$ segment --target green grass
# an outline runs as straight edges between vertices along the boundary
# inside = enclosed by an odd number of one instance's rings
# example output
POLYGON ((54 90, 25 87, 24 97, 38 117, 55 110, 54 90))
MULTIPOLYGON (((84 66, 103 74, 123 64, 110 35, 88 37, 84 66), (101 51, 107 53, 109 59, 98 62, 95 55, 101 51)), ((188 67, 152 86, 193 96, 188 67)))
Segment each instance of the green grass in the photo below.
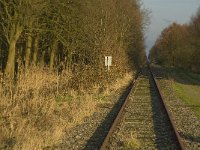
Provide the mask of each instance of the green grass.
POLYGON ((194 110, 195 114, 200 117, 200 75, 183 71, 172 70, 174 71, 170 73, 171 77, 174 78, 173 87, 176 92, 177 96, 187 104, 191 106, 192 110, 194 110))

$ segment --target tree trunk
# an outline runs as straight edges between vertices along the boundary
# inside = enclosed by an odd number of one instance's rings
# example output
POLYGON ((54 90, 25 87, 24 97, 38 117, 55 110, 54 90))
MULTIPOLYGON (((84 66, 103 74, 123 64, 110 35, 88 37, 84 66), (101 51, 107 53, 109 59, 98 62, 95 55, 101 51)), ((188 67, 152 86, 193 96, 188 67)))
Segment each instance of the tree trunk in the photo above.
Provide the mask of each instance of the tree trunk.
MULTIPOLYGON (((3 71, 3 57, 2 44, 1 39, 0 41, 0 72, 3 71)), ((0 38, 1 38, 1 37, 0 36, 0 38)))
POLYGON ((37 36, 34 41, 33 50, 34 48, 33 59, 33 64, 35 67, 37 63, 38 51, 38 40, 39 40, 37 36))
POLYGON ((16 49, 15 51, 16 43, 18 41, 14 40, 12 41, 10 41, 10 43, 8 53, 8 58, 5 71, 5 75, 8 77, 9 77, 13 78, 14 76, 15 62, 15 55, 16 49))
POLYGON ((42 54, 40 60, 40 67, 44 67, 44 62, 45 64, 44 59, 45 55, 45 51, 42 51, 42 54))
POLYGON ((54 41, 51 48, 50 61, 50 71, 52 71, 54 66, 55 54, 57 46, 57 42, 55 41, 54 41))
POLYGON ((12 26, 10 32, 11 38, 10 36, 9 44, 8 53, 8 57, 6 66, 5 70, 5 74, 7 77, 14 78, 15 62, 15 61, 16 45, 17 41, 19 38, 23 30, 23 27, 18 24, 16 24, 12 26))
POLYGON ((31 48, 32 44, 32 40, 31 33, 29 33, 28 36, 26 48, 26 52, 25 61, 25 69, 27 69, 29 67, 30 61, 31 48))

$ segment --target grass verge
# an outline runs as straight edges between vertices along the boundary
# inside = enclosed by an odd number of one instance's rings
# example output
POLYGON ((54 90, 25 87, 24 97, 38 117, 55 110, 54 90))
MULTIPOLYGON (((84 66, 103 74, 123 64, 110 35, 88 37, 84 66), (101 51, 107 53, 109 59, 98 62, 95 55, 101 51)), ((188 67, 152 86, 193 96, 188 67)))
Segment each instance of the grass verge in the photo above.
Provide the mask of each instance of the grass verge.
POLYGON ((182 100, 188 105, 189 105, 198 117, 200 117, 200 75, 198 74, 191 73, 186 71, 183 71, 179 69, 171 69, 168 73, 173 82, 172 81, 172 86, 174 90, 178 97, 182 100))

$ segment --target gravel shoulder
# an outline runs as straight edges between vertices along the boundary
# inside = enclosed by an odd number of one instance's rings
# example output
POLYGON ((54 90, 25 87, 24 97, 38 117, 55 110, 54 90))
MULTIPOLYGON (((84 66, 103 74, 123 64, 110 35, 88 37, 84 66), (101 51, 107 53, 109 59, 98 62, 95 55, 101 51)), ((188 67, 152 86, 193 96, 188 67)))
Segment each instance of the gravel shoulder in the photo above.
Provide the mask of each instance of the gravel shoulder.
MULTIPOLYGON (((163 69, 159 68, 154 68, 154 72, 161 88, 161 90, 167 105, 176 123, 176 126, 181 137, 185 144, 187 150, 196 150, 200 149, 200 119, 191 106, 182 99, 177 92, 173 87, 174 82, 179 82, 176 80, 172 80, 170 73, 163 69)), ((184 81, 185 83, 188 81, 184 81)))

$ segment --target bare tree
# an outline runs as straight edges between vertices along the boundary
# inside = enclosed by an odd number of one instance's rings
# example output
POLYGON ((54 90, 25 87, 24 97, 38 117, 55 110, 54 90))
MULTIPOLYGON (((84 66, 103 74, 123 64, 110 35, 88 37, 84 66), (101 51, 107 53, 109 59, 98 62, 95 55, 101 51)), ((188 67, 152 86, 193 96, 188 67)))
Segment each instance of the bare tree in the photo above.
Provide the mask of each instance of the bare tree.
MULTIPOLYGON (((1 24, 1 28, 4 38, 5 38, 8 45, 8 57, 5 72, 7 76, 13 77, 14 75, 15 60, 16 48, 16 44, 21 34, 25 29, 25 28, 30 26, 40 11, 46 6, 46 2, 43 0, 9 0, 11 1, 4 0, 0 0, 0 8, 3 10, 0 12, 1 24)), ((27 45, 27 54, 26 58, 29 59, 30 52, 29 54, 30 48, 31 39, 29 36, 28 41, 29 41, 27 45)))

